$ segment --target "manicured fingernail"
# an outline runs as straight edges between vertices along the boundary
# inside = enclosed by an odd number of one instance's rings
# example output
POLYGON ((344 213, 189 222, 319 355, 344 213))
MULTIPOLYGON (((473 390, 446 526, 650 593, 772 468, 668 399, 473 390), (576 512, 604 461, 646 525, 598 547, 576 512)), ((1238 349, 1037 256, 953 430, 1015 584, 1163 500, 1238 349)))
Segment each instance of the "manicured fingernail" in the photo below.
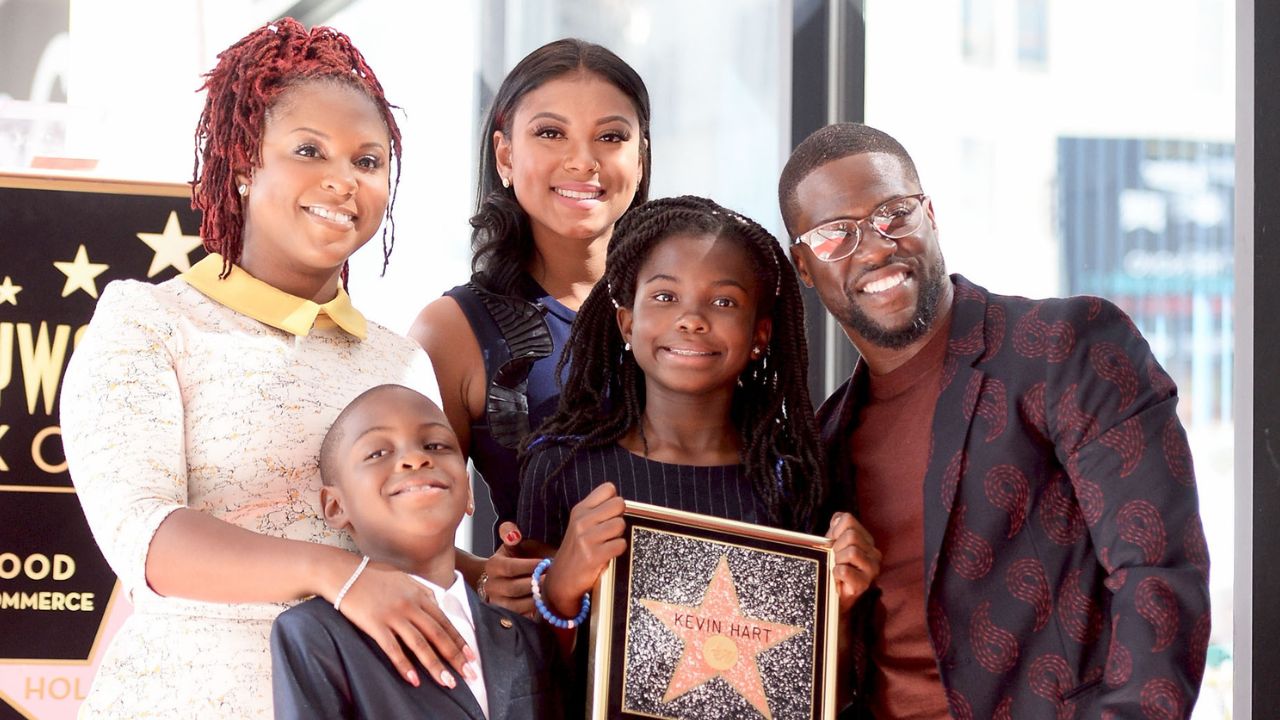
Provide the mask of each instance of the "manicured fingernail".
POLYGON ((464 655, 469 662, 476 662, 478 659, 478 657, 474 650, 468 645, 464 645, 463 651, 464 655))
POLYGON ((407 675, 407 680, 415 687, 420 687, 420 680, 418 675, 415 670, 410 670, 407 675))
POLYGON ((472 663, 464 664, 464 675, 467 679, 472 681, 477 680, 479 676, 472 663))
POLYGON ((521 538, 521 534, 516 530, 512 530, 507 533, 504 537, 505 542, 508 544, 515 544, 519 542, 521 538))
POLYGON ((456 687, 456 681, 452 675, 447 671, 441 671, 440 683, 452 689, 456 687))

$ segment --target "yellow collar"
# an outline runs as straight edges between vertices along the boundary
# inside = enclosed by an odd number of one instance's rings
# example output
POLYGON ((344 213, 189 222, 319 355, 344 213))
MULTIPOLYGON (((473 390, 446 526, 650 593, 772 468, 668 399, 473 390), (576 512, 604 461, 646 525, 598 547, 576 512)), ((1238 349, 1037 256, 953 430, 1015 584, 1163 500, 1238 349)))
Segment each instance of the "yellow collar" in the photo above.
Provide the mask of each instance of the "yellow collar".
POLYGON ((367 320, 352 304, 348 295, 340 285, 334 298, 323 304, 294 296, 255 278, 235 264, 231 265, 231 272, 225 279, 219 279, 223 265, 222 256, 212 252, 180 276, 187 283, 216 302, 259 321, 297 336, 307 336, 313 327, 331 327, 335 324, 348 333, 363 340, 367 333, 367 320))

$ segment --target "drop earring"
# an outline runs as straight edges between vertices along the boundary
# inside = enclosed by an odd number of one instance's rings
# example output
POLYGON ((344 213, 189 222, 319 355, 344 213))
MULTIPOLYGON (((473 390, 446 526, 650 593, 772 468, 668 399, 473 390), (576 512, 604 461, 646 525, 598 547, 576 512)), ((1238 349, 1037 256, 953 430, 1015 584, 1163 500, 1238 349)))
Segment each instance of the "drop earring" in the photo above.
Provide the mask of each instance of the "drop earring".
POLYGON ((628 352, 631 351, 631 345, 629 342, 625 342, 624 345, 624 352, 628 352))

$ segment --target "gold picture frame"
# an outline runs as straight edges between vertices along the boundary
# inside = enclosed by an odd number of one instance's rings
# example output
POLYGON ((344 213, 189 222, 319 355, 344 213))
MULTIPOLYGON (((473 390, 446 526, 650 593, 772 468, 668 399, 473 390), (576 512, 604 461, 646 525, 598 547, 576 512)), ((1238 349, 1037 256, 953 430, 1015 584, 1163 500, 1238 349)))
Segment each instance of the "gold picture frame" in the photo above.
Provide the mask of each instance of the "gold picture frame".
POLYGON ((629 501, 624 514, 628 549, 606 568, 595 591, 590 624, 592 671, 588 684, 588 718, 617 718, 762 717, 771 720, 832 720, 837 712, 835 687, 838 607, 831 539, 629 501))

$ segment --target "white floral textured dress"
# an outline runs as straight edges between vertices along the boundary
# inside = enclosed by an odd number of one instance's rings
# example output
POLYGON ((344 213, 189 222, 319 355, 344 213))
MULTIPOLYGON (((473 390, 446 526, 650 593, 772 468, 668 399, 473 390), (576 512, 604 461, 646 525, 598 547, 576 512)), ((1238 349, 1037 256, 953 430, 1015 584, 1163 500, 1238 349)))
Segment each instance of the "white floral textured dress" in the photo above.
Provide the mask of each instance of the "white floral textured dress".
POLYGON ((217 280, 222 258, 212 254, 183 276, 157 285, 122 280, 108 286, 68 368, 61 400, 63 440, 73 481, 94 535, 136 609, 108 648, 81 717, 268 718, 272 716, 269 636, 272 620, 290 604, 218 604, 158 596, 144 579, 148 547, 158 526, 173 511, 186 506, 257 533, 354 549, 348 535, 327 528, 320 513, 318 455, 323 436, 341 409, 365 389, 384 383, 404 384, 440 401, 428 357, 417 344, 361 317, 343 292, 324 306, 286 294, 235 268, 226 280, 217 280))

